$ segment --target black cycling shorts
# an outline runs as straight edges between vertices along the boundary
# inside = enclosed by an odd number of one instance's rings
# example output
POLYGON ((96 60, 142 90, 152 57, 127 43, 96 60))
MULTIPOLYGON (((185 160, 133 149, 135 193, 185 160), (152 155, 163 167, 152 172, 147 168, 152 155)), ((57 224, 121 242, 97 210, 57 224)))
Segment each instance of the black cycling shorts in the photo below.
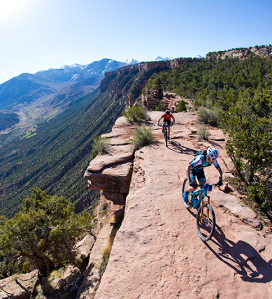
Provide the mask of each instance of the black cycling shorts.
POLYGON ((168 120, 164 118, 164 122, 166 122, 170 127, 171 123, 171 119, 169 120, 168 120))
POLYGON ((206 181, 206 179, 203 168, 199 169, 194 168, 192 169, 191 169, 190 173, 190 177, 191 181, 195 180, 195 177, 197 177, 199 183, 204 182, 202 181, 206 181))

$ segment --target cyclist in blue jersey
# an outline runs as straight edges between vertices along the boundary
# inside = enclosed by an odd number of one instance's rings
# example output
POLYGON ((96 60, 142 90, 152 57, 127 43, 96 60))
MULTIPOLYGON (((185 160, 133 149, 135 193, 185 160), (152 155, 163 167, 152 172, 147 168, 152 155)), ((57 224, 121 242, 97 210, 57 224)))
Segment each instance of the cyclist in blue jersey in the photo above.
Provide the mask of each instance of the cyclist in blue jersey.
POLYGON ((189 164, 186 169, 186 172, 188 179, 190 187, 189 189, 184 191, 184 200, 187 204, 188 202, 188 193, 194 191, 197 187, 196 176, 200 185, 202 186, 206 183, 206 179, 203 168, 204 168, 213 164, 218 171, 220 176, 217 185, 220 186, 222 185, 222 171, 217 159, 219 155, 218 151, 214 148, 210 146, 207 150, 200 154, 194 157, 194 158, 189 164))

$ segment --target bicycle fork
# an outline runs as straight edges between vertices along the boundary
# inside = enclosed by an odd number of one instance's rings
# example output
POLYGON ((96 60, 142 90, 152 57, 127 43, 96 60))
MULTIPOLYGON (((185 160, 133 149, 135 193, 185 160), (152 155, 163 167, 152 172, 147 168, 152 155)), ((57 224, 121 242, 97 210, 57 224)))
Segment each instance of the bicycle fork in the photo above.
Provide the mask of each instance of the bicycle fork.
MULTIPOLYGON (((203 218, 204 220, 203 214, 203 210, 206 203, 209 204, 210 204, 210 196, 206 196, 207 198, 207 199, 205 202, 203 199, 203 202, 201 206, 201 215, 200 220, 202 224, 203 222, 203 218)), ((209 209, 207 209, 207 214, 206 218, 209 218, 209 209)))

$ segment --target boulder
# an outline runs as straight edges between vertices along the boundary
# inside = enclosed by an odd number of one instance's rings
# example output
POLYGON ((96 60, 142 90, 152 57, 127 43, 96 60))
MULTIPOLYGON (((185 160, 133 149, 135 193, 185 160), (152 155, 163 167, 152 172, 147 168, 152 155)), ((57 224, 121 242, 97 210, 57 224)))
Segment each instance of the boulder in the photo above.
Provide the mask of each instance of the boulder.
POLYGON ((128 152, 130 153, 125 153, 113 155, 114 156, 108 155, 102 155, 97 157, 93 160, 91 162, 88 167, 86 172, 85 173, 84 178, 86 177, 88 180, 88 174, 91 173, 95 172, 96 173, 100 172, 105 168, 110 166, 124 163, 128 161, 132 161, 133 157, 133 152, 128 152))
POLYGON ((31 272, 26 274, 24 274, 14 275, 5 279, 0 280, 0 299, 26 299, 30 298, 31 295, 36 284, 38 280, 38 270, 35 270, 31 272))
POLYGON ((77 257, 82 259, 83 260, 88 257, 91 252, 91 250, 94 244, 95 240, 94 236, 87 234, 84 238, 75 245, 75 248, 77 251, 78 252, 77 257))

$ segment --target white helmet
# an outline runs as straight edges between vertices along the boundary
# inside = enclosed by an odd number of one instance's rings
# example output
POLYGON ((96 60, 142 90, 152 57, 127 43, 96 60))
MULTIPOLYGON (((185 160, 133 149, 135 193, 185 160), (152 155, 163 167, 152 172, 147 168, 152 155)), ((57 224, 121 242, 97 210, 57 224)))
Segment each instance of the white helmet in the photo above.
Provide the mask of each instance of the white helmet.
POLYGON ((219 155, 218 151, 214 148, 213 147, 209 147, 207 150, 207 153, 212 160, 216 160, 217 159, 219 155))

